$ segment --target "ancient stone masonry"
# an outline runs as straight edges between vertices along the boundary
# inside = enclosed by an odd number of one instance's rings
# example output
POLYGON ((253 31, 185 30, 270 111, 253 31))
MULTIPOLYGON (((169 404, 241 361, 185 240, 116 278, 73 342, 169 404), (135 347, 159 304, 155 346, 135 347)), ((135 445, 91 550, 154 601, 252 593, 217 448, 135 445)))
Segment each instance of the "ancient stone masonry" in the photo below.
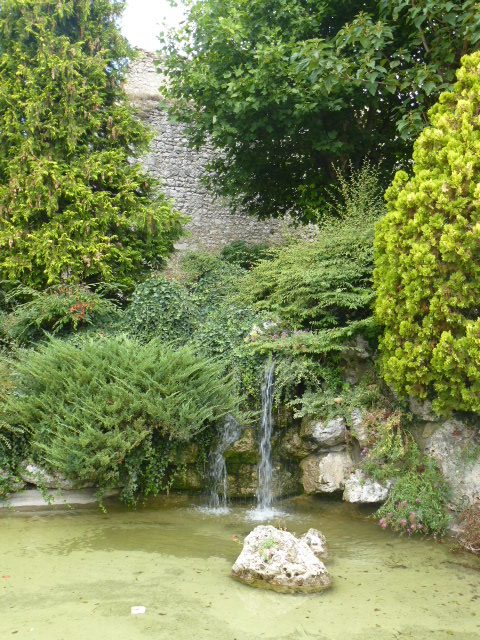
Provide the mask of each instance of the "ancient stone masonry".
POLYGON ((158 90, 161 81, 154 64, 154 53, 139 52, 139 57, 132 64, 126 89, 132 101, 140 111, 141 116, 157 133, 151 147, 151 152, 142 160, 151 173, 162 180, 164 192, 175 200, 176 206, 190 218, 187 228, 190 234, 176 245, 178 250, 217 249, 234 240, 244 240, 250 243, 264 243, 273 244, 283 240, 285 225, 280 221, 276 220, 261 222, 249 216, 230 213, 225 202, 220 199, 215 199, 206 189, 202 182, 202 178, 205 174, 205 167, 213 151, 206 146, 199 151, 188 148, 183 126, 179 123, 171 121, 165 111, 160 108, 160 98, 158 90))

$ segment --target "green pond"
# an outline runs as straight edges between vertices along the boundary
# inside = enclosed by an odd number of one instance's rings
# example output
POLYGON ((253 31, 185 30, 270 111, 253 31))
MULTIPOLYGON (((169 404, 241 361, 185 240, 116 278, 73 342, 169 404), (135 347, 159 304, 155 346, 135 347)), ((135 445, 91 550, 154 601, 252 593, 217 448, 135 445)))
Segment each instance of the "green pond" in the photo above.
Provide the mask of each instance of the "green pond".
POLYGON ((326 563, 334 581, 332 589, 317 595, 286 595, 247 587, 229 577, 231 566, 242 548, 231 537, 243 537, 257 524, 248 520, 250 506, 234 506, 229 514, 213 515, 202 510, 185 496, 159 499, 133 511, 111 503, 106 514, 95 507, 69 509, 16 511, 8 510, 0 515, 0 637, 45 640, 130 640, 143 639, 202 640, 312 639, 321 640, 431 639, 479 640, 480 634, 480 560, 467 554, 453 552, 448 543, 438 544, 421 538, 407 539, 382 530, 369 517, 369 510, 333 501, 302 497, 284 501, 280 508, 287 514, 270 522, 300 534, 312 527, 322 530, 328 539, 331 560, 326 563), (131 607, 146 606, 145 615, 131 615, 131 607))

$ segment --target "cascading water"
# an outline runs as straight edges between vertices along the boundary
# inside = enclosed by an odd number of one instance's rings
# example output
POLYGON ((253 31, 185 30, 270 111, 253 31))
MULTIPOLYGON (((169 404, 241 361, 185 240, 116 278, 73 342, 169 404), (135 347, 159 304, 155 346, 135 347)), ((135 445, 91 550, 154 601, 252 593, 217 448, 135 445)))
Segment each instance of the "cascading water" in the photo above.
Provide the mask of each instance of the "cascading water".
POLYGON ((238 423, 233 416, 227 415, 221 437, 217 447, 211 458, 210 475, 211 489, 209 503, 209 508, 216 511, 223 512, 228 510, 228 485, 225 452, 232 444, 238 440, 241 434, 241 429, 238 423))
POLYGON ((272 516, 275 512, 272 510, 273 498, 273 470, 271 440, 273 425, 273 419, 272 412, 274 393, 274 365, 271 364, 266 366, 265 373, 264 382, 261 389, 262 393, 262 414, 260 426, 261 439, 260 446, 260 461, 258 467, 258 486, 256 494, 257 500, 257 507, 252 513, 253 519, 265 519, 272 516))

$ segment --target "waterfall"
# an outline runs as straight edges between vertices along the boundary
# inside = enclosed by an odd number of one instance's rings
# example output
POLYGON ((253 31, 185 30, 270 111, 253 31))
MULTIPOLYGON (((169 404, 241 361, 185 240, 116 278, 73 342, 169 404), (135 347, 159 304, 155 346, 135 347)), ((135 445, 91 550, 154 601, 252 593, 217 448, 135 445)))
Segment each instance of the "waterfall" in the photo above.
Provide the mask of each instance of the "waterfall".
POLYGON ((273 500, 273 490, 272 485, 273 471, 271 441, 273 426, 272 410, 274 393, 274 364, 266 366, 265 373, 264 382, 261 389, 262 395, 262 414, 260 426, 261 439, 260 446, 260 461, 258 467, 257 507, 256 511, 258 514, 271 512, 273 500))
POLYGON ((220 440, 211 458, 210 471, 210 481, 211 487, 209 505, 210 509, 223 511, 227 510, 228 498, 228 485, 225 452, 232 444, 238 440, 241 434, 241 428, 233 416, 227 415, 220 440))

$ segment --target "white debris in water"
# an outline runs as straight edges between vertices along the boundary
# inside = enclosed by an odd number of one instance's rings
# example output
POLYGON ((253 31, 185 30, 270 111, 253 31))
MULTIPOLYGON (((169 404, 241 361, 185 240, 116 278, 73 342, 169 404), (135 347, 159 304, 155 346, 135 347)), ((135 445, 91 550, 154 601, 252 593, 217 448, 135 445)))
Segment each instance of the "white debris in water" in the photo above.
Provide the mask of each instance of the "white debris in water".
POLYGON ((132 607, 131 608, 131 613, 132 615, 136 615, 145 614, 146 612, 146 607, 144 606, 134 606, 132 607))

